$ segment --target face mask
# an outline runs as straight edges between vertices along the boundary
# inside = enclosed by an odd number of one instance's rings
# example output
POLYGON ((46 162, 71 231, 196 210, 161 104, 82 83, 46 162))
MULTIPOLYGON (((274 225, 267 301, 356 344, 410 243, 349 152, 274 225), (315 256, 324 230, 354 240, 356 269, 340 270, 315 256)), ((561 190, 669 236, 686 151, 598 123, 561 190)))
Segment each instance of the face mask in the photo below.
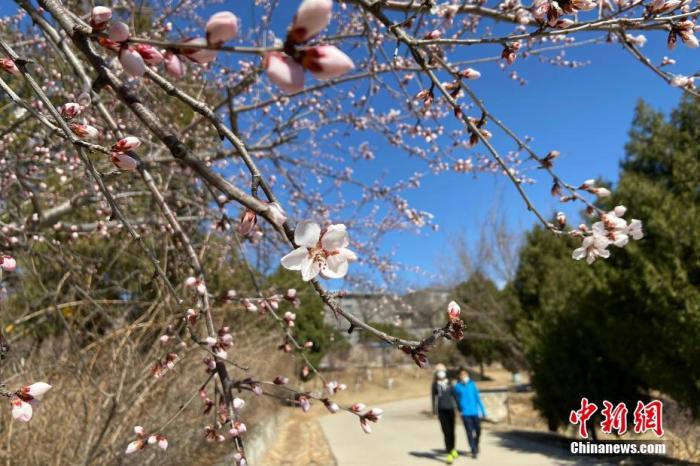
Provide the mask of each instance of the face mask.
POLYGON ((469 381, 469 376, 467 375, 465 375, 460 377, 461 381, 466 383, 467 382, 469 381))
POLYGON ((444 371, 437 371, 436 374, 437 378, 443 380, 441 379, 445 379, 446 375, 446 372, 444 371))

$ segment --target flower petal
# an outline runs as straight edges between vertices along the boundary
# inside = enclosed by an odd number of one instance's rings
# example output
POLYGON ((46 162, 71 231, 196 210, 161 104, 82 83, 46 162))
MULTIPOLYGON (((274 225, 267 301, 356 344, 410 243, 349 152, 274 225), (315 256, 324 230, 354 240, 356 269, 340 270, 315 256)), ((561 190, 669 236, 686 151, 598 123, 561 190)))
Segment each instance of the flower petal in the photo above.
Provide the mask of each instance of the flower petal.
POLYGON ((340 254, 336 254, 331 256, 327 258, 326 263, 321 272, 322 276, 326 278, 343 278, 347 274, 349 265, 348 260, 345 256, 340 254))
POLYGON ((303 260, 308 257, 308 251, 306 247, 301 247, 294 250, 285 256, 281 259, 281 263, 283 267, 289 270, 301 270, 303 260))
POLYGON ((307 257, 302 263, 301 268, 301 272, 303 281, 309 281, 314 278, 318 275, 321 269, 321 263, 318 261, 314 261, 307 257))
POLYGON ((349 241, 345 225, 343 224, 335 224, 329 226, 321 238, 321 244, 324 250, 329 251, 335 251, 339 249, 347 247, 349 245, 349 241))
POLYGON ((319 241, 321 229, 317 223, 310 221, 302 221, 297 224, 295 231, 295 243, 299 246, 305 246, 309 248, 315 247, 319 241))

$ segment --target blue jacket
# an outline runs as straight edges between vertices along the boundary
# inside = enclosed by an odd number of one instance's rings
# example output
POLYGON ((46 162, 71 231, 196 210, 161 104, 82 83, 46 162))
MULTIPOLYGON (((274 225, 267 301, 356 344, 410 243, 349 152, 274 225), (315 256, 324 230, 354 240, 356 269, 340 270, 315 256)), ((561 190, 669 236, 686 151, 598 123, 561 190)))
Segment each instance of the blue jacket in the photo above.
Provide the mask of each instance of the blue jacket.
POLYGON ((458 404, 458 409, 462 416, 478 416, 485 417, 486 415, 477 385, 474 381, 470 380, 467 383, 460 381, 455 384, 453 388, 454 394, 458 404))

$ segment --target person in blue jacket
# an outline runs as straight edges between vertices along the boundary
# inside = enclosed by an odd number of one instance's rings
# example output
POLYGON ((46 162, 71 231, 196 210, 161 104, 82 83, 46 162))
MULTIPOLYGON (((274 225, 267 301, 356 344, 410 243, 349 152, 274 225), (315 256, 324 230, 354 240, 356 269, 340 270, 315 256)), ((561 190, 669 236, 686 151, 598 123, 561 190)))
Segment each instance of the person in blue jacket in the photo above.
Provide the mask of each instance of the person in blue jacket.
POLYGON ((485 411, 478 388, 475 382, 471 380, 466 369, 461 369, 459 373, 459 381, 453 386, 454 395, 457 401, 457 407, 462 417, 471 451, 472 457, 476 458, 479 452, 479 441, 481 432, 480 419, 486 417, 485 411))

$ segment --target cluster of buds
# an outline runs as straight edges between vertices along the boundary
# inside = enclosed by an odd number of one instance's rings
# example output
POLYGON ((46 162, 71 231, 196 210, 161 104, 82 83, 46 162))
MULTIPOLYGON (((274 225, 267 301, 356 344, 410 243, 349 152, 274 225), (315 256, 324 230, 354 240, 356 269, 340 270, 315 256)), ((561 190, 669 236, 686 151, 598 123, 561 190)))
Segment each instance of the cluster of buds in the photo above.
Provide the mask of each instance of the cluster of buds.
POLYGON ((38 382, 21 388, 12 394, 10 401, 12 408, 12 417, 17 420, 23 422, 27 422, 31 420, 34 408, 38 406, 40 398, 53 387, 46 382, 38 382))
MULTIPOLYGON (((469 121, 476 127, 479 133, 484 139, 489 140, 492 136, 491 132, 485 129, 486 119, 484 114, 480 119, 476 120, 478 119, 472 117, 468 117, 469 121)), ((476 146, 480 139, 479 135, 469 127, 469 132, 470 136, 469 141, 469 147, 473 147, 476 146)))
POLYGON ((681 6, 684 0, 653 0, 650 4, 646 6, 646 13, 648 17, 659 15, 670 12, 681 6))
POLYGON ((586 191, 600 198, 609 196, 611 193, 609 189, 602 187, 595 187, 595 179, 590 179, 583 182, 577 189, 586 191))
POLYGON ((199 314, 195 309, 190 308, 186 310, 185 315, 183 319, 187 324, 191 326, 195 326, 197 322, 199 314))
POLYGON ((424 89, 420 91, 414 98, 414 99, 418 101, 422 101, 425 108, 427 108, 431 106, 434 100, 434 93, 432 88, 430 89, 424 89))
POLYGON ((697 48, 700 44, 694 33, 695 29, 695 24, 690 20, 684 20, 672 25, 667 41, 669 49, 675 48, 677 37, 680 37, 683 43, 690 48, 697 48))
POLYGON ((285 293, 283 297, 286 301, 293 305, 296 309, 300 306, 301 302, 300 298, 298 296, 297 290, 294 288, 289 288, 285 293))
MULTIPOLYGON (((162 360, 158 360, 155 364, 151 369, 151 372, 155 378, 159 378, 163 376, 167 371, 173 369, 176 363, 179 359, 178 353, 171 352, 166 355, 162 360)), ((160 340, 163 341, 163 335, 160 340)))
POLYGON ((299 48, 326 28, 331 20, 333 0, 304 0, 299 7, 289 28, 284 46, 284 52, 270 52, 265 55, 263 65, 271 82, 287 93, 295 93, 304 90, 305 69, 318 79, 323 80, 333 79, 343 75, 354 68, 353 60, 339 49, 331 45, 319 45, 303 48, 299 48))
POLYGON ((446 327, 446 331, 452 340, 459 341, 464 337, 464 330, 465 324, 460 318, 461 307, 454 301, 448 303, 447 309, 448 323, 446 327))
POLYGON ((295 324, 296 314, 288 311, 284 313, 283 319, 287 327, 294 327, 295 324))
POLYGON ((430 363, 425 353, 430 349, 421 346, 416 348, 413 348, 409 346, 403 345, 398 348, 405 353, 411 356, 416 365, 420 368, 424 368, 429 367, 430 363))
MULTIPOLYGON (((207 442, 224 442, 226 439, 224 435, 220 433, 218 428, 208 425, 204 427, 204 437, 207 442)), ((221 426, 216 426, 219 427, 221 426)))
POLYGON ((252 312, 256 312, 259 310, 257 305, 254 302, 247 298, 242 298, 241 303, 246 311, 252 312))
POLYGON ((0 255, 0 269, 5 272, 13 272, 16 268, 16 260, 12 257, 8 255, 0 255))
POLYGON ((201 280, 193 276, 191 276, 185 279, 184 285, 189 288, 195 289, 198 294, 202 295, 207 294, 207 290, 206 285, 203 280, 201 280))
POLYGON ((216 338, 212 337, 206 337, 206 343, 210 348, 213 353, 218 357, 225 359, 227 358, 227 349, 233 345, 233 337, 228 326, 225 326, 218 330, 216 338))
POLYGON ((126 171, 132 171, 136 169, 138 165, 138 161, 128 153, 138 148, 141 144, 141 141, 136 137, 132 136, 128 136, 121 139, 115 144, 112 146, 110 158, 112 163, 121 170, 126 171))
POLYGON ((633 218, 629 223, 622 218, 626 212, 626 206, 618 205, 612 211, 602 214, 600 221, 594 223, 590 231, 586 225, 580 225, 578 229, 572 232, 572 236, 583 237, 581 246, 573 251, 572 256, 574 260, 580 260, 585 258, 588 264, 593 263, 598 257, 607 258, 611 255, 607 248, 612 245, 622 248, 628 244, 630 239, 639 240, 643 238, 642 221, 633 218))
POLYGON ((508 65, 512 65, 515 61, 517 57, 517 54, 521 46, 520 41, 517 41, 504 45, 504 48, 502 52, 501 57, 508 65))
POLYGON ((466 173, 471 172, 474 168, 473 163, 471 158, 465 159, 460 158, 455 161, 453 165, 453 169, 455 172, 466 173))
POLYGON ((694 84, 695 76, 690 76, 676 75, 671 78, 670 82, 670 86, 682 88, 689 90, 695 90, 695 86, 694 84))
POLYGON ((4 71, 11 75, 17 76, 20 75, 20 71, 15 62, 11 58, 5 57, 0 59, 0 68, 4 71))
POLYGON ((144 449, 150 445, 157 445, 160 449, 165 450, 168 448, 168 440, 164 435, 158 434, 147 435, 143 427, 141 426, 134 426, 134 432, 137 437, 138 438, 128 444, 125 453, 130 454, 144 449))
POLYGON ((545 23, 551 27, 556 28, 566 28, 572 25, 574 21, 562 19, 561 16, 568 14, 574 14, 581 11, 587 11, 596 8, 598 5, 595 0, 536 0, 533 4, 530 10, 533 17, 541 24, 545 23))
POLYGON ((233 13, 226 11, 215 13, 208 21, 205 28, 206 38, 200 37, 191 38, 185 41, 188 47, 176 51, 172 50, 162 51, 150 45, 139 43, 132 46, 129 43, 130 33, 128 25, 122 22, 116 22, 109 26, 112 16, 112 11, 108 8, 100 6, 94 8, 91 17, 90 24, 96 32, 107 31, 107 36, 100 36, 98 40, 100 45, 117 53, 121 64, 125 72, 131 76, 139 77, 145 74, 146 66, 154 66, 164 63, 165 71, 174 77, 181 78, 186 74, 186 68, 178 53, 183 55, 192 61, 201 64, 210 62, 216 58, 216 49, 220 48, 224 43, 234 38, 238 32, 238 19, 233 13))
MULTIPOLYGON (((372 408, 363 414, 359 415, 360 423, 362 430, 366 433, 371 433, 372 429, 369 423, 370 422, 376 423, 382 418, 383 410, 379 408, 372 408)), ((355 403, 350 409, 354 412, 359 414, 365 408, 365 405, 361 403, 355 403)))
POLYGON ((330 395, 334 395, 339 392, 347 389, 347 385, 343 383, 340 383, 336 381, 331 381, 327 383, 325 388, 330 395))

